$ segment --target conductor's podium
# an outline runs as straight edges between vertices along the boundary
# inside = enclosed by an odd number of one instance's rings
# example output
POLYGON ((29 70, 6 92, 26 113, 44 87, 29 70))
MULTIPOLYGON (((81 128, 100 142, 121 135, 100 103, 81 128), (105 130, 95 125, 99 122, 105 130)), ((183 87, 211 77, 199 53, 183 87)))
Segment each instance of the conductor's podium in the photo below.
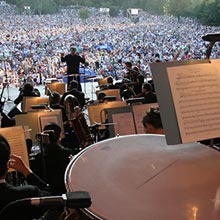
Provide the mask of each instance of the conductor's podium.
MULTIPOLYGON (((84 190, 90 193, 92 200, 92 204, 90 208, 81 210, 78 214, 81 219, 130 220, 207 220, 220 219, 220 197, 219 193, 220 179, 220 153, 215 150, 203 145, 197 143, 167 146, 164 135, 129 135, 106 140, 95 144, 85 149, 73 158, 66 171, 65 177, 68 191, 73 191, 84 190)), ((70 215, 68 219, 75 219, 70 215)))

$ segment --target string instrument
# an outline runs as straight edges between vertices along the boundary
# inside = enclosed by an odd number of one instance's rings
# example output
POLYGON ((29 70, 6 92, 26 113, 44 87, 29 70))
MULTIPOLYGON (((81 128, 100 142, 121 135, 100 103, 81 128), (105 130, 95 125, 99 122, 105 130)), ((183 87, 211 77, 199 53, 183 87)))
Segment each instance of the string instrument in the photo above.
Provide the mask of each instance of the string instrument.
POLYGON ((64 103, 64 105, 68 119, 68 127, 72 128, 75 133, 78 140, 82 148, 86 147, 93 143, 93 140, 88 125, 84 116, 84 114, 79 107, 78 105, 77 107, 76 99, 73 95, 69 95, 65 98, 64 103))
POLYGON ((86 120, 84 116, 84 113, 80 112, 75 118, 71 120, 73 129, 74 130, 79 141, 83 147, 86 147, 93 143, 93 142, 89 127, 88 126, 86 120))

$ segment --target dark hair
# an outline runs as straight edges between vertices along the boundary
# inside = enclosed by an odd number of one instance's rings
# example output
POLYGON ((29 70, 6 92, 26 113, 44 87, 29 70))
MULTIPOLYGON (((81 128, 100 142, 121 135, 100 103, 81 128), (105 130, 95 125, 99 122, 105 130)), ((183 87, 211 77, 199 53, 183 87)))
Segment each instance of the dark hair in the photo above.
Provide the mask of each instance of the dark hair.
POLYGON ((61 132, 61 128, 58 124, 51 122, 50 122, 44 127, 44 131, 49 130, 50 130, 54 131, 54 135, 51 135, 49 134, 50 143, 56 143, 59 139, 61 132))
POLYGON ((151 84, 147 83, 144 83, 142 87, 144 89, 145 89, 150 92, 152 91, 152 87, 151 84))
POLYGON ((151 124, 154 128, 158 129, 159 128, 163 128, 163 126, 161 120, 160 114, 159 107, 150 107, 150 108, 147 112, 147 113, 144 117, 142 121, 144 127, 146 127, 146 124, 151 124))
POLYGON ((100 92, 99 94, 98 92, 97 98, 100 102, 100 100, 103 101, 104 101, 104 96, 105 98, 106 94, 102 92, 100 92))
POLYGON ((144 75, 140 74, 137 76, 137 78, 142 85, 144 83, 144 79, 145 79, 144 75))
POLYGON ((2 176, 6 173, 7 169, 7 164, 10 158, 11 151, 10 150, 10 146, 7 140, 0 134, 0 176, 2 176))
POLYGON ((132 68, 132 63, 129 61, 125 63, 126 67, 131 68, 132 68))
POLYGON ((112 84, 113 82, 113 77, 112 76, 108 76, 107 78, 107 82, 108 84, 112 84))
POLYGON ((52 105, 54 105, 58 103, 59 105, 60 101, 60 94, 58 92, 54 91, 50 96, 49 98, 51 106, 52 105))
POLYGON ((77 89, 79 84, 78 83, 76 80, 72 80, 70 83, 70 89, 77 89))
POLYGON ((33 86, 33 85, 29 83, 25 83, 27 84, 24 84, 23 88, 23 92, 33 92, 34 87, 33 86))

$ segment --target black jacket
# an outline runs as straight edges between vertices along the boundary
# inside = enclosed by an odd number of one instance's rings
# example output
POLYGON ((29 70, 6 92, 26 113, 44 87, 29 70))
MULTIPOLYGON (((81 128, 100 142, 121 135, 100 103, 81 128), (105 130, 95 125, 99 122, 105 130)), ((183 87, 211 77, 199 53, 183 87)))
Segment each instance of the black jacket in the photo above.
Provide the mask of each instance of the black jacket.
POLYGON ((60 103, 63 107, 64 105, 64 101, 66 96, 71 94, 72 95, 76 97, 79 103, 81 108, 83 108, 85 104, 85 94, 83 92, 76 90, 71 90, 69 91, 64 93, 61 99, 60 103))
POLYGON ((67 66, 67 74, 78 74, 79 72, 79 67, 80 63, 85 63, 85 58, 83 58, 80 56, 76 54, 74 55, 69 54, 64 57, 61 57, 61 61, 64 62, 66 62, 67 66))
MULTIPOLYGON (((1 183, 0 186, 0 210, 1 210, 9 203, 16 200, 27 198, 29 198, 47 196, 51 194, 47 191, 45 191, 46 187, 46 183, 43 182, 39 177, 34 174, 29 174, 27 178, 27 181, 29 185, 19 186, 13 186, 7 183, 1 183)), ((27 220, 40 217, 47 210, 34 207, 26 207, 20 206, 22 207, 13 207, 13 209, 8 209, 8 210, 5 214, 0 216, 0 220, 5 220, 18 219, 27 220)))

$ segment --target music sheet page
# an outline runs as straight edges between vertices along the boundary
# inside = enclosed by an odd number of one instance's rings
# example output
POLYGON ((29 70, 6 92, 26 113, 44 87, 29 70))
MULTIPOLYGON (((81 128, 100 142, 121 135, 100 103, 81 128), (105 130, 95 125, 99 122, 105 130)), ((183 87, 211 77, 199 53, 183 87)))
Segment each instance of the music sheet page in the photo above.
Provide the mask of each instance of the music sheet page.
POLYGON ((25 138, 24 130, 22 126, 14 126, 16 127, 2 128, 0 130, 0 134, 2 134, 7 140, 8 141, 11 148, 11 154, 15 154, 16 155, 21 156, 25 163, 29 166, 29 161, 27 149, 25 138))
POLYGON ((178 123, 182 141, 184 143, 208 139, 216 137, 220 137, 220 74, 217 68, 209 63, 203 63, 205 64, 188 65, 184 66, 168 67, 167 70, 172 94, 178 123))
POLYGON ((115 123, 116 123, 114 127, 115 135, 125 135, 136 134, 136 132, 132 112, 130 112, 126 113, 114 114, 112 116, 114 124, 115 123))

